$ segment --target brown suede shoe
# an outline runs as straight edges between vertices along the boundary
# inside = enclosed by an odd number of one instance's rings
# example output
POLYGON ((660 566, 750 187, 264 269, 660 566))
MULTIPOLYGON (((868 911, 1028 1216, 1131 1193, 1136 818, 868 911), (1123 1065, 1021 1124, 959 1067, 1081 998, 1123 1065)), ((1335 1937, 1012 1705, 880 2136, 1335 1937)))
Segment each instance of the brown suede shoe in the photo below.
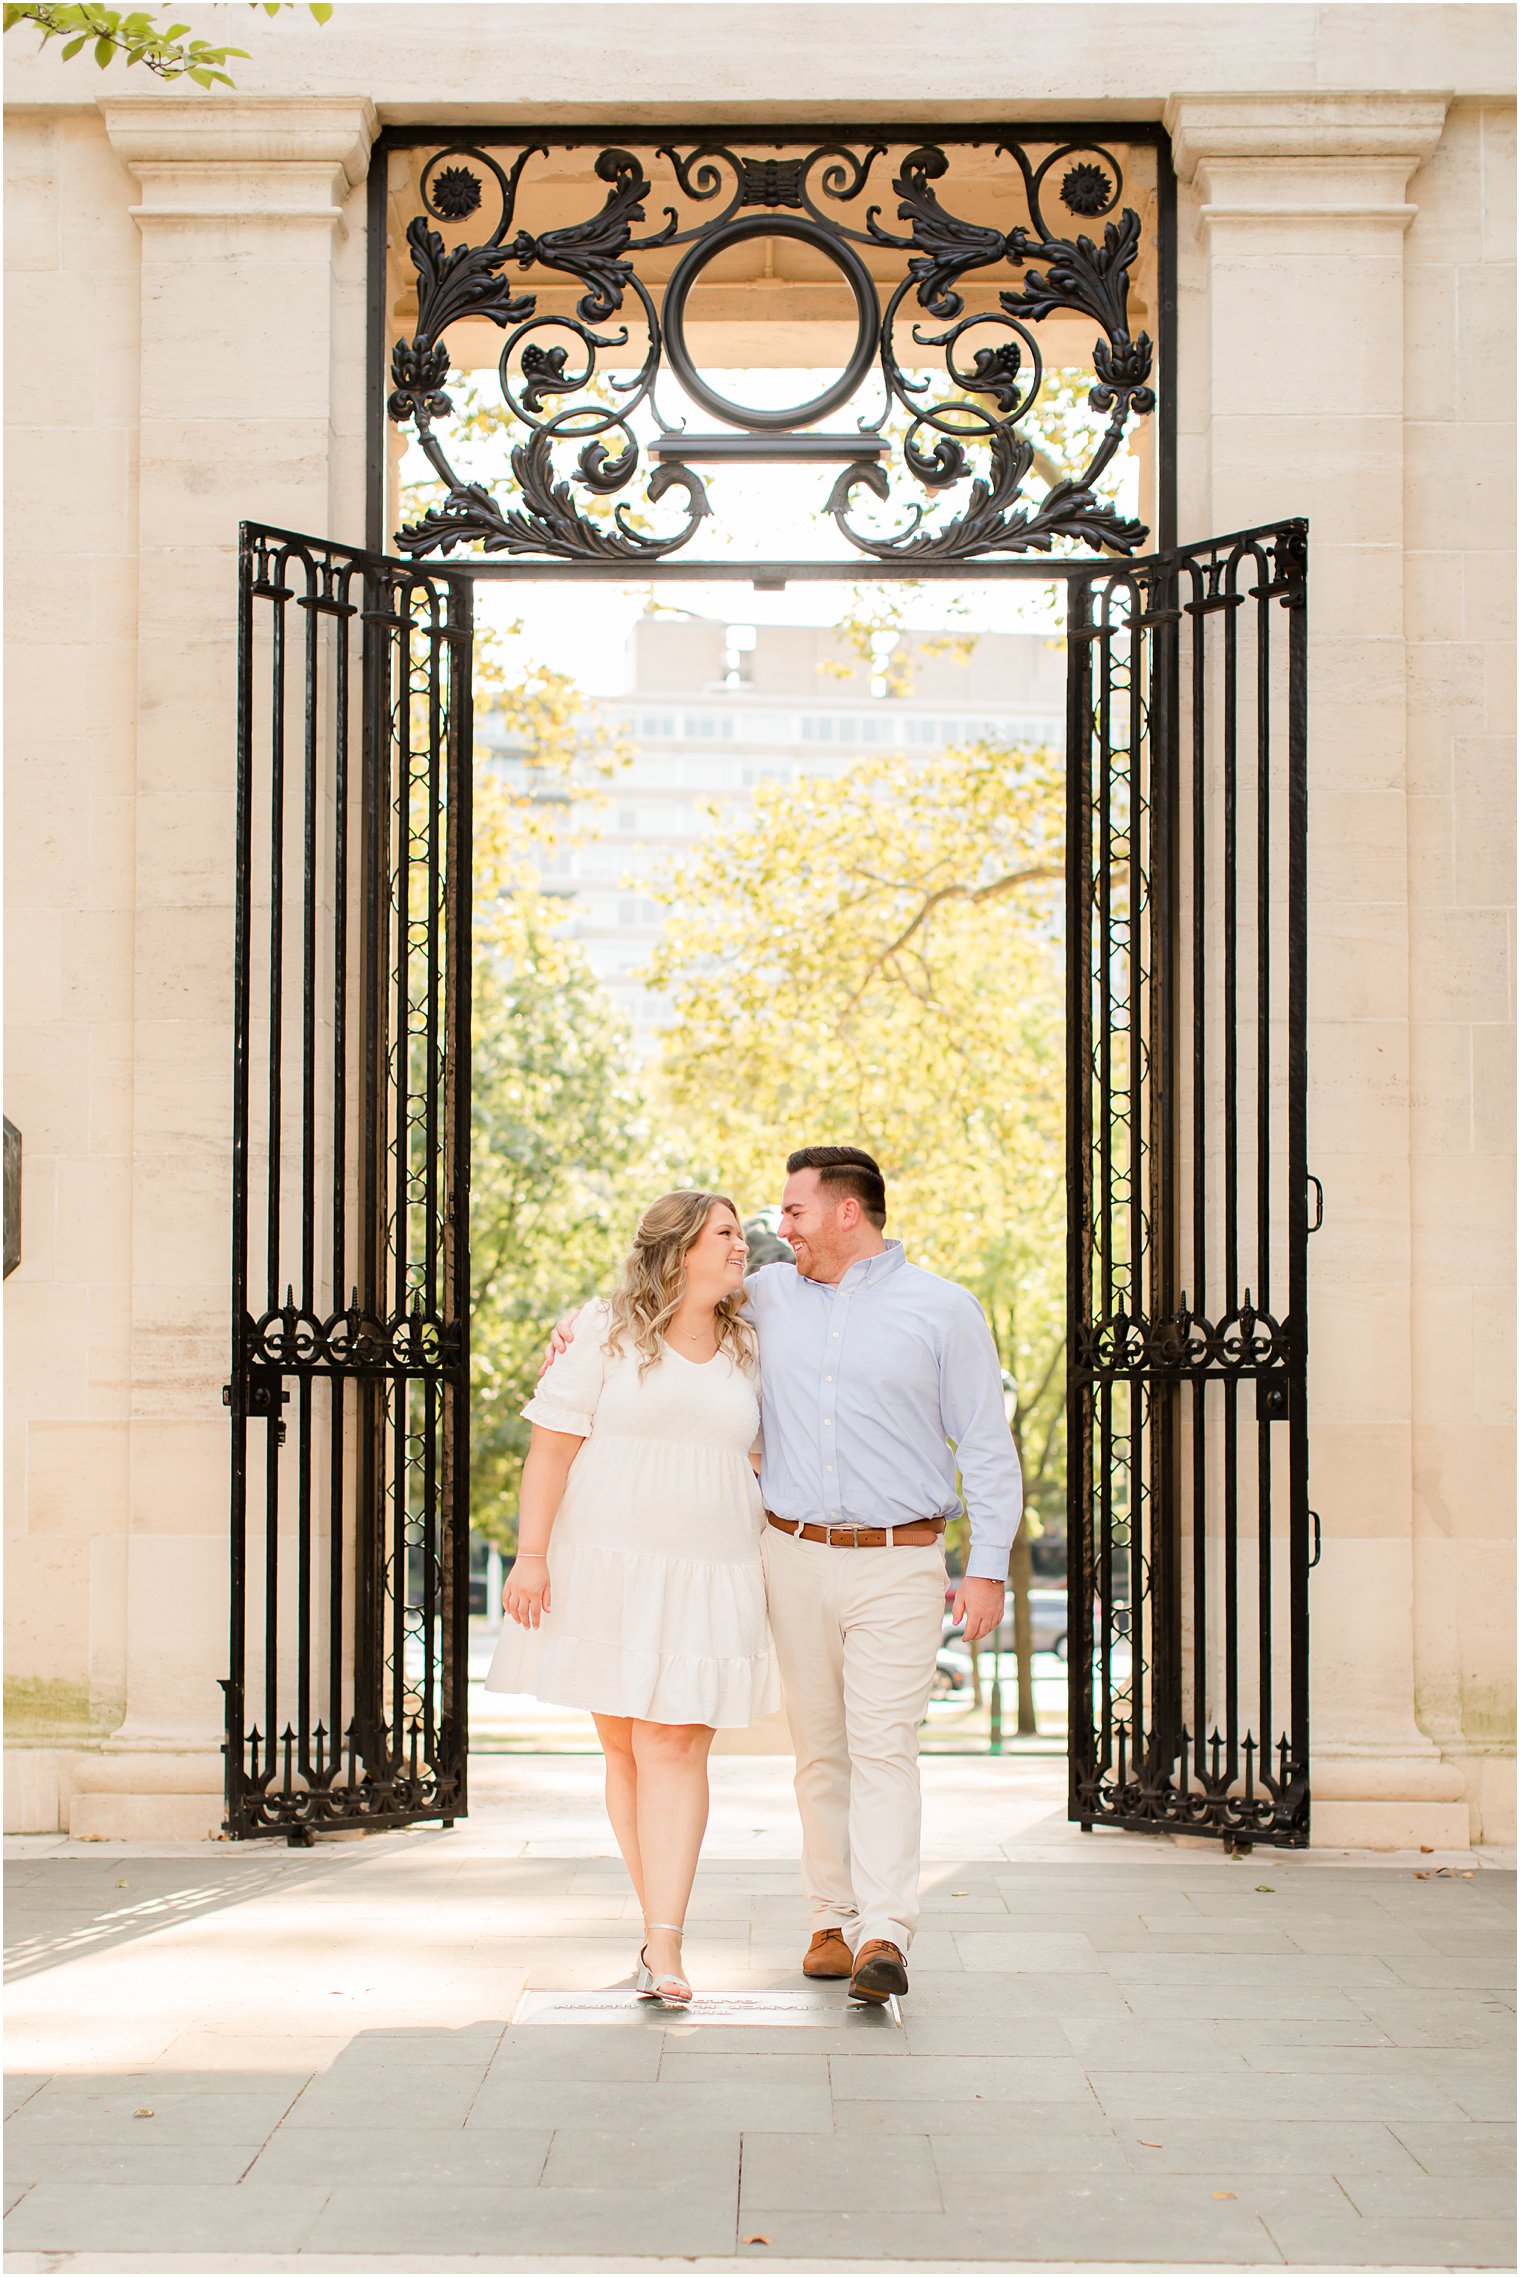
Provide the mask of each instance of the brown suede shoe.
POLYGON ((898 1948, 888 1940, 876 1939, 863 1945, 856 1956, 848 1995, 852 2000, 881 2004, 893 1996, 907 1994, 908 1978, 904 1957, 898 1948))
POLYGON ((813 1934, 802 1964, 803 1973, 810 1978, 842 1979, 851 1976, 853 1964, 849 1948, 838 1928, 834 1927, 813 1934))

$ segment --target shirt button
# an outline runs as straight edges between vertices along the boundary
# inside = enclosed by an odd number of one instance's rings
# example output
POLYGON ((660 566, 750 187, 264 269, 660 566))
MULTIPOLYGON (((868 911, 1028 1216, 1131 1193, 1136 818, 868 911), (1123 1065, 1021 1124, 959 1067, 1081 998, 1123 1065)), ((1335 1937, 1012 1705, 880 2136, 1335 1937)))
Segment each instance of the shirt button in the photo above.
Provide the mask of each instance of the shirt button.
POLYGON ((826 1472, 832 1473, 834 1465, 830 1464, 826 1466, 826 1472))
POLYGON ((826 1383, 832 1383, 832 1376, 830 1375, 825 1378, 826 1383))

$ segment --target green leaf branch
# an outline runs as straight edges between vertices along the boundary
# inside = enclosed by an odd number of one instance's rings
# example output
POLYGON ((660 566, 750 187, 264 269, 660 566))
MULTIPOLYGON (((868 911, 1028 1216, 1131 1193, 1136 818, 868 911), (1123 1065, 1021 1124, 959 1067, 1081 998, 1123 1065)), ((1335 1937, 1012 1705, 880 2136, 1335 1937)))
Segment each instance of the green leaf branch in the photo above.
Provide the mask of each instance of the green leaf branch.
MULTIPOLYGON (((235 85, 226 63, 249 58, 250 51, 188 38, 189 26, 155 16, 150 10, 126 11, 99 6, 50 4, 50 0, 12 0, 3 9, 4 32, 29 24, 40 32, 42 46, 61 39, 63 61, 70 61, 89 48, 98 67, 104 70, 121 57, 129 68, 138 64, 166 82, 187 78, 202 88, 235 85)), ((268 16, 276 16, 296 0, 251 0, 251 4, 268 16)), ((334 11, 330 0, 325 4, 311 4, 307 11, 318 23, 325 23, 334 11)))

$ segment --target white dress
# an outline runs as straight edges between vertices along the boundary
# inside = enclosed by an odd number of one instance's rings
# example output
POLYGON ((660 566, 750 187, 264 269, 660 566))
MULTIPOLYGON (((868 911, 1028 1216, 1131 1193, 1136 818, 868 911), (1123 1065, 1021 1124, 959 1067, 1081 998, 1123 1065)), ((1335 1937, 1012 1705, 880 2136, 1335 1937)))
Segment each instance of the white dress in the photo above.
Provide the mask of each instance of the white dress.
POLYGON ((629 1337, 615 1356, 602 1347, 610 1314, 604 1300, 593 1300, 577 1316, 573 1342, 551 1365, 523 1413, 534 1424, 585 1438, 570 1469, 548 1554, 550 1608, 535 1631, 507 1620, 485 1681, 487 1688, 620 1717, 739 1728, 776 1707, 780 1691, 768 1634, 760 1545, 763 1509, 749 1455, 759 1422, 758 1384, 721 1351, 705 1364, 689 1361, 666 1345, 663 1357, 640 1378, 638 1354, 629 1337))

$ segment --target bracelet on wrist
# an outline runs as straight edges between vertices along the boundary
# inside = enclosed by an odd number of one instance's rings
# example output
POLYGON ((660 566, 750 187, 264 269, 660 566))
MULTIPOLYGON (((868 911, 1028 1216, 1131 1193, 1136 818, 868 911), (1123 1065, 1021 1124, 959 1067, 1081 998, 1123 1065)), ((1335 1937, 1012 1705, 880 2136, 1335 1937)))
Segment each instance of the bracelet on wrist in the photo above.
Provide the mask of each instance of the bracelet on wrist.
POLYGON ((520 1551, 514 1554, 514 1562, 519 1562, 525 1559, 545 1559, 548 1553, 529 1553, 520 1551))

